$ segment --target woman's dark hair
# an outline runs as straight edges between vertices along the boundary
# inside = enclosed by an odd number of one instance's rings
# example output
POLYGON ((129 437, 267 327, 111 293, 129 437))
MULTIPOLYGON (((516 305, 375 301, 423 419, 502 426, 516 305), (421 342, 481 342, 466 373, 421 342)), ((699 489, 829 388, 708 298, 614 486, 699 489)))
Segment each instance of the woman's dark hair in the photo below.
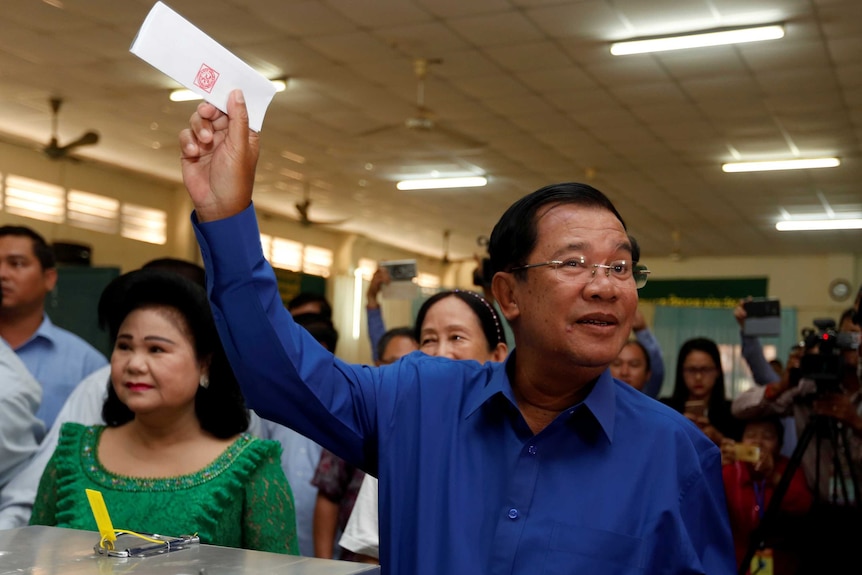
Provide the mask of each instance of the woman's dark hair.
POLYGON ((483 297, 475 292, 455 289, 441 292, 427 299, 419 309, 414 330, 416 342, 421 342, 421 335, 422 325, 429 310, 436 302, 448 297, 456 297, 468 305, 477 318, 486 339, 489 351, 493 351, 499 343, 507 344, 506 337, 498 315, 491 304, 483 297))
POLYGON ((717 371, 715 382, 708 401, 708 408, 711 413, 718 411, 725 401, 725 382, 718 345, 713 341, 705 338, 694 338, 687 341, 681 346, 677 360, 675 386, 669 403, 678 411, 683 412, 685 403, 689 396, 689 392, 684 379, 683 366, 686 358, 692 351, 700 351, 708 354, 715 364, 717 371))
MULTIPOLYGON (((597 207, 608 210, 619 220, 625 231, 626 227, 623 219, 610 200, 600 191, 588 185, 579 183, 560 183, 544 187, 520 199, 507 209, 493 229, 488 246, 492 274, 529 263, 525 260, 535 248, 538 232, 537 211, 546 204, 574 204, 589 208, 597 207)), ((632 261, 638 261, 640 256, 638 246, 633 242, 632 261)))
MULTIPOLYGON (((99 323, 108 330, 112 342, 116 341, 117 335, 124 320, 132 311, 149 306, 165 306, 173 309, 184 320, 193 344, 198 361, 209 363, 209 384, 207 388, 198 387, 195 399, 195 411, 203 429, 219 438, 229 438, 248 429, 249 414, 235 376, 229 364, 218 335, 204 288, 190 280, 173 272, 156 269, 142 269, 122 275, 111 282, 102 293, 98 307, 99 323)), ((109 427, 119 426, 133 419, 135 415, 119 398, 110 384, 107 397, 101 414, 109 427)))

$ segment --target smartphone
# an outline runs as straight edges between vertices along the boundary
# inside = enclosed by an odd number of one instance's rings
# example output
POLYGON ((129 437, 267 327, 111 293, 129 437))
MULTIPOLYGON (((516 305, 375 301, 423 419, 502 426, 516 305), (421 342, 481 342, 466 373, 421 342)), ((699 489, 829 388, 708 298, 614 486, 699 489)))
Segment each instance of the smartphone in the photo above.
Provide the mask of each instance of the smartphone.
POLYGON ((743 334, 749 336, 779 336, 781 331, 780 308, 780 301, 777 299, 761 298, 763 299, 754 299, 743 303, 743 307, 746 312, 746 316, 743 327, 743 334))
POLYGON ((692 415, 698 417, 707 417, 708 415, 707 402, 704 400, 691 400, 685 402, 685 406, 684 413, 692 415))
POLYGON ((417 263, 415 259, 400 260, 380 261, 379 266, 387 269, 389 273, 390 277, 393 282, 402 281, 410 281, 417 276, 417 263))
POLYGON ((392 260, 379 262, 379 267, 384 268, 388 271, 391 281, 382 287, 381 295, 388 299, 395 299, 408 300, 415 299, 419 294, 417 284, 414 283, 417 276, 417 263, 415 259, 406 259, 404 260, 392 260))
POLYGON ((754 463, 758 462, 760 458, 760 447, 744 443, 736 443, 734 446, 736 460, 745 462, 754 463))

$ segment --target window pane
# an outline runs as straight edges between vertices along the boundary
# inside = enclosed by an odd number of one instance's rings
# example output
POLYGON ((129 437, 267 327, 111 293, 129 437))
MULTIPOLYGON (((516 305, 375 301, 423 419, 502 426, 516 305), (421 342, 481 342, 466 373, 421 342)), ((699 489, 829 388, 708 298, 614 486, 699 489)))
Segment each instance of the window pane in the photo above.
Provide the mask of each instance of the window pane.
POLYGON ((65 193, 62 187, 26 178, 9 175, 6 181, 6 191, 4 199, 5 210, 11 213, 48 222, 62 223, 65 215, 65 193))
POLYGON ((166 243, 166 237, 167 215, 165 211, 131 204, 123 204, 121 208, 121 236, 149 243, 162 245, 166 243))
POLYGON ((301 271, 302 267, 301 263, 302 257, 302 244, 281 238, 273 238, 271 252, 271 266, 296 271, 301 271))
POLYGON ((417 275, 416 282, 420 287, 425 288, 439 288, 441 284, 439 276, 420 272, 417 275))
POLYGON ((378 266, 378 263, 374 260, 367 258, 360 258, 357 266, 357 270, 361 275, 362 279, 366 281, 370 281, 372 277, 378 266))
POLYGON ((119 226, 119 210, 120 202, 115 199, 82 191, 70 190, 67 197, 67 222, 72 225, 83 228, 106 233, 116 233, 119 226))
POLYGON ((327 249, 314 246, 305 246, 304 251, 303 268, 303 272, 313 275, 324 277, 329 277, 333 259, 333 252, 327 249))

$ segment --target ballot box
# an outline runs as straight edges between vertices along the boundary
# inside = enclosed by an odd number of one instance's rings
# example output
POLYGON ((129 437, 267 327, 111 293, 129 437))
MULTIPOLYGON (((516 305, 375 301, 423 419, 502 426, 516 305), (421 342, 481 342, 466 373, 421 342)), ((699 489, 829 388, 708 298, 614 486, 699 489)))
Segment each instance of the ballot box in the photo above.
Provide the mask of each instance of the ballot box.
POLYGON ((0 575, 40 575, 47 574, 82 575, 313 575, 378 574, 380 567, 356 563, 294 556, 201 544, 190 545, 176 550, 143 557, 113 557, 97 553, 94 547, 101 537, 95 532, 40 526, 30 526, 11 530, 0 530, 0 575))

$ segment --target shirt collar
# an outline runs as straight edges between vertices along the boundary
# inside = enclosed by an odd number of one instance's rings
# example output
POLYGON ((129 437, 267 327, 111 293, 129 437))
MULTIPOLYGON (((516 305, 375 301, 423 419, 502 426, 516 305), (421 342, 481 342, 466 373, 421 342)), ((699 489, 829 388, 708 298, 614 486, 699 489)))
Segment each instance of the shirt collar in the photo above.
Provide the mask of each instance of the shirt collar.
POLYGON ((59 328, 58 328, 52 323, 47 314, 43 314, 43 320, 40 325, 31 337, 21 347, 26 344, 39 338, 46 340, 51 344, 55 344, 56 335, 59 328))
MULTIPOLYGON (((616 391, 614 381, 608 368, 599 377, 585 400, 577 406, 572 406, 563 417, 570 417, 581 405, 589 410, 607 438, 608 442, 612 442, 615 420, 616 391)), ((476 393, 466 403, 465 419, 469 417, 483 405, 487 403, 496 395, 503 395, 517 410, 517 405, 508 375, 507 365, 515 360, 517 350, 513 350, 505 362, 494 364, 491 370, 491 374, 485 386, 476 393)))

